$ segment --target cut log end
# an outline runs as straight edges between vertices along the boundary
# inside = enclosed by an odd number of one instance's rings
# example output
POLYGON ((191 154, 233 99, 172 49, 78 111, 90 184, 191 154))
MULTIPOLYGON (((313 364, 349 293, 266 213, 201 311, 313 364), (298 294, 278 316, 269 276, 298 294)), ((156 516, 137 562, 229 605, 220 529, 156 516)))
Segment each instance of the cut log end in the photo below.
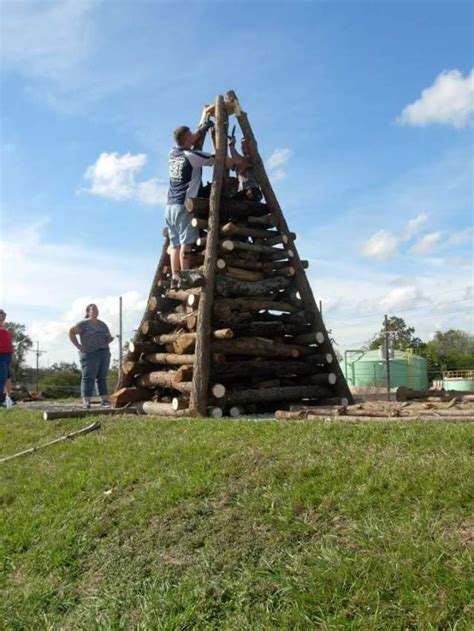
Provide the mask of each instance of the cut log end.
POLYGON ((211 387, 211 391, 212 395, 216 398, 221 398, 225 396, 226 390, 225 386, 221 384, 215 384, 211 387))

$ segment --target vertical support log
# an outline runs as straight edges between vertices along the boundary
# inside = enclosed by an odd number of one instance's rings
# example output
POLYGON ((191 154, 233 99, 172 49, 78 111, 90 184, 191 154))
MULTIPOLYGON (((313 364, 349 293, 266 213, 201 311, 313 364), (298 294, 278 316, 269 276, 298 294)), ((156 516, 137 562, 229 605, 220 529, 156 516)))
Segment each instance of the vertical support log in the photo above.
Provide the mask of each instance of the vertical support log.
POLYGON ((219 234, 219 211, 227 150, 227 115, 225 111, 223 96, 218 96, 216 100, 216 156, 210 200, 207 240, 203 270, 205 282, 199 302, 193 383, 190 405, 191 415, 196 416, 206 416, 210 368, 211 334, 211 324, 214 288, 214 282, 219 234))
MULTIPOLYGON (((291 235, 277 198, 274 192, 259 153, 256 140, 246 114, 238 107, 237 119, 243 134, 246 139, 254 171, 270 211, 278 217, 278 228, 282 234, 291 235)), ((322 331, 325 339, 320 348, 322 352, 335 355, 333 348, 314 298, 310 284, 307 278, 297 250, 290 235, 289 246, 293 253, 292 265, 295 269, 295 278, 298 289, 308 314, 311 318, 313 331, 322 331)), ((337 375, 337 380, 334 388, 338 395, 347 397, 350 403, 353 403, 353 397, 338 363, 334 368, 337 375)), ((234 91, 228 91, 227 95, 228 99, 238 104, 238 100, 234 91)))

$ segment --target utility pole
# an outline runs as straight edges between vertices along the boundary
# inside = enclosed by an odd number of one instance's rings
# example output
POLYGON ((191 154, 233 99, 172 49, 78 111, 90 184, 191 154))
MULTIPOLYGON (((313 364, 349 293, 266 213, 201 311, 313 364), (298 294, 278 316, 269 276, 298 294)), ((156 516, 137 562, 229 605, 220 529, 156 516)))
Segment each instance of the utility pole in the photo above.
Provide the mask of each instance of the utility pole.
POLYGON ((386 314, 384 319, 385 331, 385 359, 386 363, 387 385, 387 400, 390 401, 390 366, 389 362, 390 360, 389 341, 388 318, 386 314))
POLYGON ((39 392, 39 361, 40 355, 45 353, 48 351, 42 350, 39 347, 39 341, 37 341, 36 344, 36 349, 34 352, 36 356, 36 393, 38 396, 39 392))

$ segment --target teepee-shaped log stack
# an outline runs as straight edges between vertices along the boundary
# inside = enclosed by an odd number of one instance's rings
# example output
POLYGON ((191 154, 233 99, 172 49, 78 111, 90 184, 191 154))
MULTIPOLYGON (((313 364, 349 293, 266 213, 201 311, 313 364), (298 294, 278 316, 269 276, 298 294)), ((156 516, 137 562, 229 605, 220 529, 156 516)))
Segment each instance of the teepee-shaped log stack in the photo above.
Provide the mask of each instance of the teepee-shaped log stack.
POLYGON ((305 273, 308 263, 300 259, 294 244, 296 235, 290 232, 263 165, 251 127, 234 93, 229 91, 226 102, 221 95, 216 100, 216 159, 210 198, 187 199, 186 206, 202 235, 191 254, 191 267, 202 267, 205 285, 186 290, 171 290, 167 235, 151 289, 147 309, 124 362, 118 387, 111 399, 117 408, 131 401, 137 402, 144 412, 160 415, 177 416, 193 415, 214 416, 267 412, 290 403, 350 403, 352 397, 337 360, 305 273), (254 173, 264 196, 265 204, 228 198, 222 194, 226 171, 228 117, 235 114, 247 143, 254 173))

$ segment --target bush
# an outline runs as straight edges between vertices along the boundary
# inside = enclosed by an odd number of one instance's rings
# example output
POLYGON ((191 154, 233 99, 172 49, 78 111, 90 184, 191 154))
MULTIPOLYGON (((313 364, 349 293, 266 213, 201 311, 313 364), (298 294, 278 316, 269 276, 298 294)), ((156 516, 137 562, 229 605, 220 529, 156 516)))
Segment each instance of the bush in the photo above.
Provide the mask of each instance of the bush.
POLYGON ((80 388, 81 376, 79 372, 63 371, 57 371, 44 375, 39 382, 39 390, 45 398, 52 399, 56 399, 74 397, 80 396, 80 388))

